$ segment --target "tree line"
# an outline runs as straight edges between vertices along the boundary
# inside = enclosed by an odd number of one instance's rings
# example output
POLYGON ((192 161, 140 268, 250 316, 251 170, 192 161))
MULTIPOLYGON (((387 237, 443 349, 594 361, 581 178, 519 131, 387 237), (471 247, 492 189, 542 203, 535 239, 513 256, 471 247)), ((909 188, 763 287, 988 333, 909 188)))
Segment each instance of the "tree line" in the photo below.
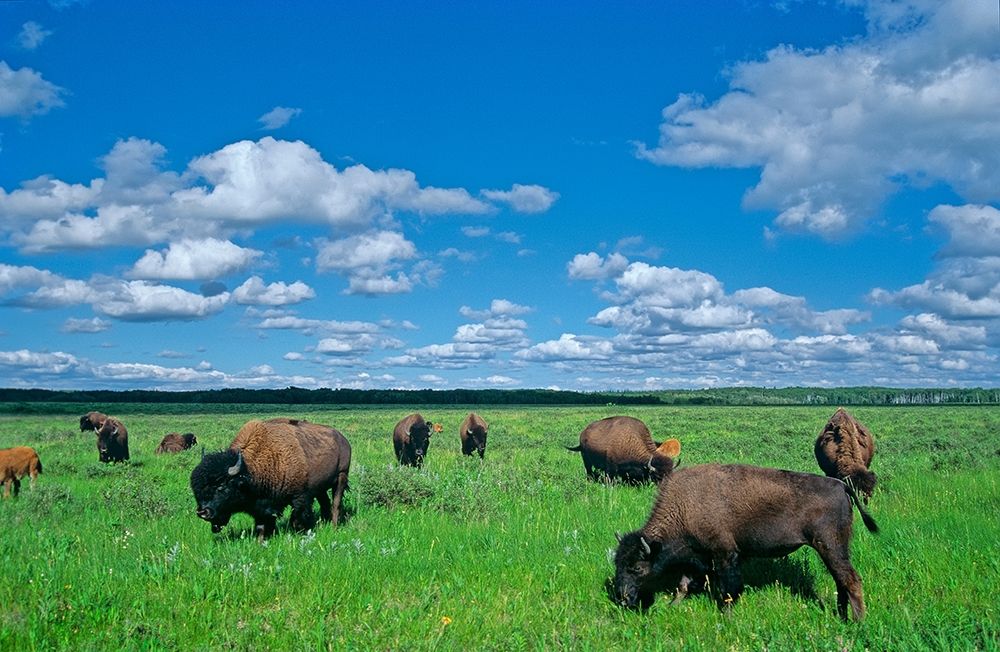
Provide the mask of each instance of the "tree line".
POLYGON ((0 403, 36 403, 49 402, 97 404, 110 403, 243 404, 362 405, 400 404, 409 405, 746 405, 925 405, 1000 404, 1000 388, 926 389, 871 387, 817 388, 801 387, 780 388, 740 387, 691 390, 667 390, 655 392, 585 392, 539 389, 470 389, 432 390, 319 388, 315 389, 288 387, 283 389, 256 389, 234 388, 182 391, 138 390, 63 390, 0 388, 0 403))

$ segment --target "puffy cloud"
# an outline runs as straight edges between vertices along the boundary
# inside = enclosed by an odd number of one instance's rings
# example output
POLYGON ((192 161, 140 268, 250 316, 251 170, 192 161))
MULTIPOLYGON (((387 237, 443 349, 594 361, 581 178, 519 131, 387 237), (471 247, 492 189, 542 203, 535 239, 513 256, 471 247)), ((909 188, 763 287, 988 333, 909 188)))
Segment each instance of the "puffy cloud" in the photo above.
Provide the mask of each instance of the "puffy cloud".
POLYGON ((24 288, 36 288, 43 286, 59 284, 64 281, 61 277, 49 271, 40 269, 30 266, 16 266, 0 263, 0 296, 6 295, 13 290, 24 288))
POLYGON ((24 23, 17 37, 17 41, 21 48, 28 50, 34 50, 38 48, 47 37, 52 35, 53 32, 44 28, 38 23, 34 21, 29 21, 24 23))
POLYGON ((83 319, 71 318, 67 319, 60 330, 66 333, 97 333, 106 331, 111 328, 111 323, 98 317, 88 319, 83 319))
POLYGON ((987 3, 952 0, 945 2, 862 2, 871 30, 867 37, 819 50, 798 50, 783 45, 770 51, 763 60, 742 62, 731 68, 730 91, 712 103, 695 94, 683 94, 664 110, 657 146, 638 145, 637 156, 658 164, 688 167, 760 167, 760 181, 743 198, 746 209, 777 209, 776 225, 787 230, 806 231, 831 238, 853 229, 872 216, 886 198, 904 185, 926 186, 939 182, 947 183, 966 199, 982 202, 1000 199, 1000 130, 993 114, 1000 103, 1000 43, 996 38, 996 10, 987 3))
POLYGON ((614 352, 612 344, 606 340, 582 337, 569 333, 563 333, 558 340, 551 340, 539 343, 516 353, 517 358, 530 361, 550 362, 555 361, 569 361, 606 360, 610 358, 614 352))
POLYGON ((49 375, 57 375, 64 374, 81 366, 81 361, 71 354, 57 351, 52 353, 31 351, 26 349, 22 349, 14 351, 0 351, 0 367, 4 367, 11 373, 27 373, 49 375))
POLYGON ((483 190, 480 194, 493 201, 507 203, 516 211, 520 213, 538 213, 547 211, 560 197, 559 193, 539 185, 531 185, 513 184, 510 191, 494 190, 483 190))
MULTIPOLYGON (((172 243, 163 252, 147 250, 126 275, 131 278, 173 280, 196 280, 218 278, 245 269, 263 255, 261 251, 241 247, 229 241, 211 238, 203 240, 193 240, 187 239, 172 243)), ((252 303, 249 301, 240 301, 240 303, 252 303)))
POLYGON ((306 319, 293 316, 280 316, 276 317, 269 317, 263 320, 256 327, 260 329, 281 329, 300 330, 310 333, 316 331, 321 331, 339 333, 375 333, 380 331, 380 327, 376 324, 368 322, 306 319))
POLYGON ((1000 256, 1000 210, 992 206, 976 205, 953 206, 949 205, 939 205, 932 210, 928 217, 929 221, 941 225, 949 234, 949 242, 938 254, 944 257, 973 257, 1000 256))
POLYGON ((605 258, 593 251, 586 254, 577 254, 566 266, 570 279, 591 280, 613 278, 622 273, 628 266, 629 262, 626 257, 618 253, 612 253, 605 258))
POLYGON ((926 281, 894 291, 876 288, 869 293, 868 299, 877 305, 895 305, 906 308, 935 313, 949 319, 992 319, 1000 317, 1000 257, 944 259, 926 281))
POLYGON ((917 315, 909 315, 901 320, 900 325, 904 331, 915 332, 933 340, 943 347, 955 349, 979 348, 987 342, 987 330, 985 326, 970 326, 953 324, 932 313, 922 313, 917 315))
POLYGON ((179 288, 140 281, 122 282, 118 281, 100 285, 98 299, 93 305, 94 310, 103 315, 126 321, 165 321, 180 320, 184 321, 200 319, 213 315, 221 311, 229 301, 229 293, 208 297, 191 293, 179 288))
POLYGON ((233 299, 236 303, 246 305, 259 305, 278 306, 296 304, 315 297, 315 291, 306 284, 300 281, 296 281, 290 284, 282 282, 276 282, 266 285, 259 276, 252 276, 240 286, 233 291, 233 299))
POLYGON ((411 260, 417 257, 416 247, 400 233, 388 231, 376 231, 353 236, 339 240, 322 242, 317 253, 316 266, 321 271, 335 271, 348 276, 349 283, 346 293, 372 295, 400 293, 412 291, 414 280, 400 271, 393 277, 390 272, 399 265, 399 261, 411 260))
POLYGON ((461 315, 471 319, 478 319, 482 320, 497 317, 523 315, 532 312, 533 308, 514 303, 506 299, 493 299, 489 308, 484 310, 477 310, 467 306, 463 306, 458 310, 461 315))
POLYGON ((282 127, 286 125, 294 118, 301 114, 302 109, 277 106, 277 107, 259 117, 258 120, 262 125, 262 129, 269 130, 274 130, 282 127))
POLYGON ((24 119, 46 113, 53 108, 64 106, 62 96, 66 91, 44 79, 39 73, 27 67, 14 70, 4 61, 0 61, 0 117, 18 116, 24 119))

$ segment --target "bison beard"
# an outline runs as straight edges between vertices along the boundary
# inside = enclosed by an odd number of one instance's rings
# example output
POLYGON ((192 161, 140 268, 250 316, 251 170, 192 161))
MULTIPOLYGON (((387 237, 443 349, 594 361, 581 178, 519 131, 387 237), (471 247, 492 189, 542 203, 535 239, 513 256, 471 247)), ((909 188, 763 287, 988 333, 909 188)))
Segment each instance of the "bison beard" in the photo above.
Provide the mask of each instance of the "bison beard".
POLYGON ((856 621, 862 619, 865 611, 861 579, 851 563, 849 547, 852 534, 852 503, 860 512, 865 526, 874 533, 879 529, 852 488, 841 481, 816 475, 741 465, 708 465, 688 468, 669 475, 662 483, 651 514, 644 527, 621 538, 615 557, 615 572, 611 597, 623 607, 646 609, 652 605, 655 593, 671 585, 678 587, 678 600, 692 579, 707 575, 720 608, 726 609, 738 599, 744 587, 739 563, 742 557, 781 557, 806 544, 817 551, 836 582, 839 615, 846 620, 849 608, 856 621))

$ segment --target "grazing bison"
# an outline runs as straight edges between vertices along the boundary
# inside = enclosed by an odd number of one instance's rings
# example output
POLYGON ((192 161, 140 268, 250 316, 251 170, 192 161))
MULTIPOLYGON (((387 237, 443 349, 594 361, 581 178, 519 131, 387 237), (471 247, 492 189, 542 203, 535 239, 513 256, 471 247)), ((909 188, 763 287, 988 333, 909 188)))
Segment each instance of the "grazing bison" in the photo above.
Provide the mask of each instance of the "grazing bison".
POLYGON ((686 586, 689 579, 707 576, 720 607, 724 609, 739 598, 743 588, 740 567, 742 557, 775 557, 787 555, 805 544, 816 549, 836 583, 839 615, 846 620, 848 603, 854 618, 860 620, 865 614, 861 579, 849 560, 854 503, 866 527, 874 533, 879 529, 850 485, 836 479, 816 475, 737 464, 729 465, 705 464, 668 473, 661 482, 653 509, 644 527, 621 538, 615 557, 614 599, 625 608, 650 607, 656 591, 673 586, 686 586))
POLYGON ((170 453, 174 453, 189 449, 198 443, 196 437, 193 433, 188 433, 182 434, 174 432, 164 436, 159 445, 154 452, 155 454, 170 453))
POLYGON ((92 411, 80 417, 79 422, 81 432, 88 431, 97 431, 108 417, 103 413, 95 411, 92 411))
POLYGON ((471 411, 463 421, 460 427, 459 432, 462 448, 463 455, 471 456, 474 452, 478 452, 481 459, 484 457, 487 440, 488 430, 488 425, 480 416, 471 411))
POLYGON ((25 476, 30 476, 30 486, 34 487, 35 480, 38 474, 42 473, 42 465, 36 452, 33 448, 25 446, 0 449, 0 481, 4 486, 4 498, 10 497, 13 485, 13 495, 18 496, 20 489, 20 479, 25 476))
POLYGON ((649 429, 641 420, 627 416, 613 416, 592 422, 580 433, 580 445, 566 448, 572 452, 581 452, 586 472, 591 479, 598 480, 603 474, 612 479, 620 479, 631 484, 643 483, 652 480, 657 482, 673 467, 672 458, 676 458, 680 450, 680 443, 674 438, 659 444, 653 441, 649 429))
POLYGON ((874 440, 869 430, 843 408, 838 408, 829 420, 817 438, 814 449, 815 456, 820 467, 825 474, 854 484, 862 495, 866 503, 873 493, 876 483, 876 474, 868 470, 875 451, 874 440))
POLYGON ((123 423, 115 417, 106 417, 100 427, 96 430, 97 448, 99 452, 99 460, 104 463, 121 462, 129 459, 128 432, 123 423))
POLYGON ((312 506, 314 498, 319 502, 321 519, 335 523, 339 521, 343 494, 347 486, 351 459, 351 445, 340 432, 330 427, 295 419, 276 418, 265 421, 251 420, 242 427, 227 450, 206 455, 192 471, 190 482, 197 504, 197 516, 211 523, 212 531, 217 533, 227 524, 234 513, 247 513, 254 517, 256 533, 261 540, 274 532, 277 519, 289 504, 292 508, 289 525, 302 532, 315 524, 312 506))
POLYGON ((425 420, 418 412, 407 416, 400 420, 396 425, 393 432, 393 442, 395 453, 399 464, 412 466, 421 467, 427 453, 432 432, 440 432, 442 428, 439 424, 434 424, 425 420))

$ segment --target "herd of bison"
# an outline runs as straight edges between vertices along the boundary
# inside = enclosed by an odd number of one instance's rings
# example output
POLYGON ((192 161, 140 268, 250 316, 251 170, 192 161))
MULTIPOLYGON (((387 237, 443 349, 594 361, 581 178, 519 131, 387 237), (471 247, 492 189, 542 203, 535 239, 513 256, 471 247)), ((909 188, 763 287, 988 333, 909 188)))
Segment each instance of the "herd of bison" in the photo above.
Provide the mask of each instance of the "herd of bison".
MULTIPOLYGON (((806 544, 816 550, 836 583, 839 616, 861 620, 865 611, 861 579, 849 560, 854 507, 869 531, 879 531, 865 505, 873 492, 877 477, 868 469, 876 447, 870 431, 843 408, 838 408, 815 439, 814 454, 825 476, 739 464, 708 464, 679 468, 680 443, 674 438, 658 444, 642 421, 628 416, 613 416, 593 422, 581 432, 578 445, 567 449, 581 454, 587 475, 596 481, 615 480, 631 484, 654 482, 659 486, 649 518, 641 528, 618 538, 614 577, 609 587, 611 598, 623 607, 648 609, 657 592, 673 590, 675 604, 692 591, 710 591, 721 609, 727 609, 742 594, 741 557, 782 557, 806 544)), ((321 519, 337 524, 351 464, 351 447, 344 435, 334 428, 297 419, 277 418, 247 421, 225 451, 204 454, 191 474, 190 483, 197 505, 196 514, 219 533, 235 512, 252 515, 258 538, 271 536, 284 509, 291 505, 289 526, 302 532, 314 526, 313 500, 319 502, 321 519)), ((421 467, 428 453, 431 436, 443 427, 412 413, 397 422, 391 437, 398 464, 421 467)), ((101 463, 129 460, 128 432, 122 421, 96 411, 80 416, 80 431, 94 431, 101 463)), ((0 478, 5 498, 19 493, 21 477, 29 476, 32 486, 43 467, 34 448, 22 446, 0 450, 0 478)), ((469 413, 459 428, 462 454, 484 458, 489 425, 476 413, 469 413)), ((193 433, 165 435, 155 454, 177 453, 198 443, 193 433)))

